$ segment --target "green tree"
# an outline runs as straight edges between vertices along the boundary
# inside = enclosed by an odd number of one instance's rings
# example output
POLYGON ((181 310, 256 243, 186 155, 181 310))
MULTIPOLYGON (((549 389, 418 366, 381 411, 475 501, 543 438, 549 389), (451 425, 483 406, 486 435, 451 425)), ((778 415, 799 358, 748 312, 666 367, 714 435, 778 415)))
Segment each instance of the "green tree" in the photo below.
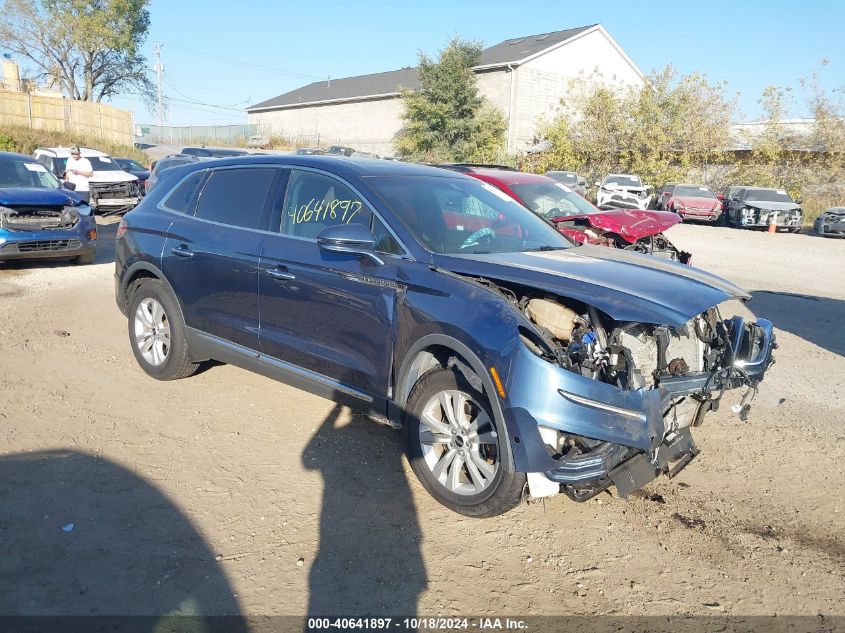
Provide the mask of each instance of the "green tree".
POLYGON ((139 52, 149 30, 150 18, 147 0, 0 0, 0 48, 15 53, 25 59, 44 78, 55 80, 67 96, 73 99, 98 102, 122 92, 134 92, 149 100, 154 99, 155 87, 148 74, 146 58, 139 52))
POLYGON ((420 52, 418 70, 419 90, 404 90, 401 96, 404 108, 402 116, 403 123, 394 140, 398 154, 406 159, 427 162, 462 161, 492 161, 502 153, 506 128, 505 116, 479 94, 473 67, 481 60, 482 44, 453 38, 441 52, 436 62, 420 52))
POLYGON ((642 87, 619 87, 608 85, 599 74, 574 80, 556 118, 540 126, 540 137, 551 142, 551 150, 535 157, 530 167, 538 172, 553 169, 576 169, 595 180, 609 172, 618 171, 639 174, 647 184, 657 185, 684 177, 690 169, 705 170, 728 135, 736 100, 727 98, 724 83, 712 84, 701 74, 680 75, 671 66, 649 74, 642 87))

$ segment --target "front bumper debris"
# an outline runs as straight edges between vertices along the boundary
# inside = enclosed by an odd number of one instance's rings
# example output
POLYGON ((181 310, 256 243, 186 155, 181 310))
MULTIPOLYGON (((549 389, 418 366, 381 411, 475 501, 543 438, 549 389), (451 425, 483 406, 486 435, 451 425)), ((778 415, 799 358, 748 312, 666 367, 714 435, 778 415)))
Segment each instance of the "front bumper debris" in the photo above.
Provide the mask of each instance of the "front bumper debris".
POLYGON ((598 487, 616 484, 620 497, 629 494, 663 473, 675 475, 698 454, 688 427, 677 429, 672 419, 673 404, 683 397, 694 396, 700 403, 694 426, 699 425, 705 412, 716 408, 711 395, 745 386, 755 390, 773 361, 772 353, 776 345, 772 323, 764 318, 751 323, 739 316, 725 322, 730 342, 731 359, 728 365, 715 372, 699 372, 661 378, 657 389, 626 390, 585 377, 552 364, 525 350, 518 351, 509 370, 506 388, 511 406, 504 411, 510 437, 520 438, 512 446, 516 468, 523 472, 541 472, 551 481, 567 486, 592 482, 598 487), (552 457, 540 434, 538 426, 609 443, 596 451, 563 461, 552 457))

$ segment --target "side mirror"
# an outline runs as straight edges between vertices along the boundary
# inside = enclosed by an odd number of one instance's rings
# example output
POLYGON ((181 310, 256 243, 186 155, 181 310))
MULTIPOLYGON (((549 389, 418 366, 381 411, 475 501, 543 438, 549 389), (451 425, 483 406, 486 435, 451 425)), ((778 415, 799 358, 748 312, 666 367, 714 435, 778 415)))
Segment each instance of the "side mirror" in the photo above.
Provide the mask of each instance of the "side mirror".
POLYGON ((800 205, 801 203, 802 205, 802 200, 803 199, 799 198, 795 200, 795 203, 800 205))
POLYGON ((734 196, 730 199, 733 201, 739 202, 740 200, 741 199, 737 196, 734 196))
POLYGON ((71 191, 75 191, 76 189, 76 184, 72 182, 63 182, 62 185, 65 189, 67 189, 71 191))
POLYGON ((327 227, 320 232, 317 237, 317 243, 320 250, 324 252, 349 254, 367 258, 379 265, 384 265, 384 261, 374 252, 375 240, 368 228, 359 224, 342 224, 327 227))
POLYGON ((587 181, 584 179, 582 178, 578 180, 577 183, 580 186, 585 186, 587 185, 587 181))

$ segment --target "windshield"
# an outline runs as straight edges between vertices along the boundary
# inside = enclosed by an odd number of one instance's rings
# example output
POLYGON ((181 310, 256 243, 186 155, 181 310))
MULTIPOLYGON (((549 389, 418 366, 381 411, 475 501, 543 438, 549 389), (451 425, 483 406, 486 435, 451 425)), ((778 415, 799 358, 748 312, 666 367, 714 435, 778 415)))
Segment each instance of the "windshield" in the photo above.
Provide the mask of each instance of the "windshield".
POLYGON ((674 197, 688 197, 711 198, 715 198, 715 196, 709 188, 704 186, 695 186, 677 185, 674 190, 674 197))
POLYGON ((543 182, 509 185, 531 210, 548 220, 562 216, 590 213, 596 213, 601 212, 582 197, 560 183, 543 182))
POLYGON ((642 186, 641 180, 638 176, 618 175, 610 175, 605 178, 604 184, 613 184, 625 186, 631 186, 638 187, 642 186))
POLYGON ((0 188, 35 188, 58 189, 61 185, 57 178, 39 163, 22 160, 11 159, 0 161, 0 188))
POLYGON ((147 169, 135 161, 130 159, 114 159, 122 168, 130 170, 136 170, 143 171, 147 169))
POLYGON ((432 251, 445 254, 480 254, 514 252, 555 248, 568 248, 573 245, 552 227, 506 194, 491 185, 479 181, 456 177, 373 177, 368 180, 377 195, 423 246, 432 251))
POLYGON ((545 175, 557 181, 568 185, 577 184, 577 175, 573 172, 556 172, 547 172, 545 175))
MULTIPOLYGON (((115 161, 109 157, 105 156, 82 156, 89 161, 92 167, 93 171, 122 171, 122 167, 115 161)), ((68 158, 57 157, 56 160, 60 174, 65 171, 68 158)))
POLYGON ((791 203, 794 202, 785 190, 765 189, 749 189, 746 193, 744 199, 750 201, 781 202, 791 203))

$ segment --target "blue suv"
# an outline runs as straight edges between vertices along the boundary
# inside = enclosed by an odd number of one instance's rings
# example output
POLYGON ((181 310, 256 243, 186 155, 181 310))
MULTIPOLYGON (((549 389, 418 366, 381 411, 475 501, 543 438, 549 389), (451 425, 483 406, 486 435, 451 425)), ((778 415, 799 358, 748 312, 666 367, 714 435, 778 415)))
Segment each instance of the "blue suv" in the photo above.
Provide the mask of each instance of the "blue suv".
POLYGON ((0 152, 0 261, 26 259, 73 258, 75 262, 82 264, 93 263, 96 255, 97 231, 96 222, 90 207, 70 190, 66 188, 42 165, 33 159, 20 154, 0 152))
POLYGON ((139 365, 152 377, 163 380, 187 377, 209 358, 237 365, 342 402, 403 430, 409 462, 425 488, 446 507, 470 516, 493 516, 518 504, 527 485, 533 497, 562 493, 580 502, 612 486, 623 498, 661 474, 675 474, 698 454, 691 432, 729 389, 755 390, 771 362, 775 344, 771 322, 722 318, 715 306, 729 298, 749 299, 744 290, 701 270, 631 252, 573 244, 543 220, 494 187, 458 173, 420 165, 364 159, 305 156, 257 156, 192 164, 166 171, 152 193, 122 220, 117 233, 115 285, 117 305, 128 318, 129 342, 139 365))

